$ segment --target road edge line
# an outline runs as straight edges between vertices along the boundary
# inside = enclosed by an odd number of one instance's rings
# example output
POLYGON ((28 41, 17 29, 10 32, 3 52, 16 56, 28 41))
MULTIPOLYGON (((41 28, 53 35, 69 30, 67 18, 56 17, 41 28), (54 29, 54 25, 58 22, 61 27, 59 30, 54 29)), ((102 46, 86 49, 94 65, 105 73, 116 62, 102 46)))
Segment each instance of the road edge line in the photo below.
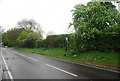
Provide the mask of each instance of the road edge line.
MULTIPOLYGON (((58 58, 48 57, 48 58, 52 58, 52 59, 59 60, 59 61, 67 62, 67 63, 71 63, 71 64, 77 64, 77 65, 86 66, 86 67, 91 67, 92 68, 108 71, 110 72, 120 73, 119 71, 116 71, 111 69, 104 68, 104 67, 102 68, 102 67, 92 66, 92 65, 91 66, 86 64, 77 63, 72 61, 64 60, 64 59, 57 59, 58 58)), ((46 56, 47 57, 47 56, 46 56)))
MULTIPOLYGON (((94 66, 80 63, 77 63, 75 62, 62 59, 51 57, 49 56, 45 56, 40 54, 28 52, 20 50, 17 51, 21 51, 25 53, 29 53, 34 54, 41 55, 41 56, 53 59, 65 62, 73 64, 75 64, 79 65, 93 68, 102 70, 116 73, 120 73, 119 71, 114 70, 107 68, 94 66)), ((14 49, 12 50, 16 50, 18 49, 14 49)))
POLYGON ((13 77, 9 69, 7 64, 3 55, 1 53, 1 56, 5 65, 5 67, 7 70, 8 75, 11 81, 15 81, 13 79, 13 77))
POLYGON ((75 77, 77 77, 79 76, 75 74, 67 71, 54 66, 49 64, 45 64, 48 66, 60 71, 66 73, 75 77))
POLYGON ((19 53, 15 51, 12 50, 12 52, 13 52, 25 57, 35 61, 38 61, 38 59, 25 55, 21 53, 19 53))

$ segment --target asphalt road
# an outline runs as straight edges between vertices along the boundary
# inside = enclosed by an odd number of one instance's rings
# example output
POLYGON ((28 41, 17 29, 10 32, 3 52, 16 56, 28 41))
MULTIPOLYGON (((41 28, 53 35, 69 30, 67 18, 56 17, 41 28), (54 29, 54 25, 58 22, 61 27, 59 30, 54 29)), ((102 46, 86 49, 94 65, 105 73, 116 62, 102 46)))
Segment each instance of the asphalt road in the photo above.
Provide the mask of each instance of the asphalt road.
POLYGON ((85 66, 74 64, 58 60, 50 58, 45 56, 29 53, 24 52, 9 48, 2 48, 2 52, 1 56, 3 60, 4 64, 4 72, 3 79, 35 79, 119 79, 119 73, 108 71, 103 70, 94 68, 92 68, 85 66))

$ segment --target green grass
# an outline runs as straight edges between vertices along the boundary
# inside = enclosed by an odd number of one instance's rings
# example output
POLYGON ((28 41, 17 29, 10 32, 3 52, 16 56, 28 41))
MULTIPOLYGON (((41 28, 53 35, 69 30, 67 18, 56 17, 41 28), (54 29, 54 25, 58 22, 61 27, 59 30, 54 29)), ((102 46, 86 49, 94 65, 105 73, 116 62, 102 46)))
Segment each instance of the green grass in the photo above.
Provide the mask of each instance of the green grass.
POLYGON ((32 49, 24 48, 14 48, 16 49, 28 52, 35 53, 47 56, 58 58, 72 61, 80 63, 85 63, 100 66, 110 67, 115 68, 120 67, 120 65, 117 64, 120 63, 118 60, 119 60, 118 57, 120 57, 120 54, 114 53, 106 53, 94 51, 86 53, 84 53, 76 54, 76 56, 70 55, 66 56, 66 57, 64 56, 65 52, 65 49, 61 48, 50 49, 44 48, 36 48, 32 49))
POLYGON ((40 48, 29 49, 27 48, 14 48, 16 49, 28 52, 35 53, 43 55, 48 56, 59 58, 64 56, 65 52, 64 49, 58 48, 54 49, 40 48))

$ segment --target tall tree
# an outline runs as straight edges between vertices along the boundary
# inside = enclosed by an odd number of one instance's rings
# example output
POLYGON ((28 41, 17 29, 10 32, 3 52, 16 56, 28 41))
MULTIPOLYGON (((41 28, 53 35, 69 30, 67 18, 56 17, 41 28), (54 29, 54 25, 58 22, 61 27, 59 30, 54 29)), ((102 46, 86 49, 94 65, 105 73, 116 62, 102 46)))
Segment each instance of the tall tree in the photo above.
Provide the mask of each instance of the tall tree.
POLYGON ((12 46, 16 46, 17 42, 18 41, 16 41, 21 32, 25 31, 24 30, 23 28, 13 28, 9 30, 8 31, 3 33, 2 37, 4 45, 12 46))
POLYGON ((33 19, 24 19, 20 21, 18 21, 17 26, 17 27, 26 29, 30 29, 38 33, 39 33, 40 37, 42 37, 42 34, 43 32, 39 23, 33 19))
POLYGON ((91 49, 96 49, 98 48, 103 49, 99 47, 102 45, 101 43, 107 43, 106 44, 106 46, 103 46, 110 50, 116 48, 114 47, 116 46, 112 44, 118 43, 119 38, 117 38, 117 35, 120 34, 118 31, 120 30, 119 24, 120 22, 119 20, 120 16, 119 12, 117 10, 114 5, 110 2, 89 2, 86 6, 82 4, 80 4, 75 6, 73 12, 73 23, 72 21, 71 26, 75 27, 76 33, 72 36, 74 41, 76 42, 74 42, 76 45, 76 49, 80 50, 80 51, 84 50, 82 51, 87 51, 91 49), (113 36, 116 36, 117 41, 112 40, 112 35, 114 39, 115 37, 113 36), (103 39, 105 39, 107 40, 104 40, 104 42, 103 41, 103 39), (100 39, 99 37, 101 37, 101 41, 100 39), (112 42, 112 43, 110 42, 111 40, 112 42), (99 43, 97 42, 100 42, 100 45, 99 43), (105 38, 108 37, 110 38, 105 38), (110 46, 111 45, 111 48, 110 46), (113 48, 112 46, 113 45, 113 48), (112 49, 109 49, 110 48, 112 49))
POLYGON ((38 33, 33 31, 34 30, 27 29, 21 33, 17 39, 17 41, 18 41, 20 46, 29 48, 33 48, 35 44, 35 41, 39 39, 40 39, 39 34, 38 33))

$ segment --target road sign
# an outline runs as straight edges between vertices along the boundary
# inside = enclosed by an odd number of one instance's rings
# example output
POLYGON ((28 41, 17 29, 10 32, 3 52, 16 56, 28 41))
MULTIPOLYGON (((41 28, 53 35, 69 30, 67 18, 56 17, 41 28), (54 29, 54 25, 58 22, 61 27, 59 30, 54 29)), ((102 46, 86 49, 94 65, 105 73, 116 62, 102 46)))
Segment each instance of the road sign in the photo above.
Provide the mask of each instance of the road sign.
POLYGON ((118 3, 118 10, 120 14, 120 1, 116 3, 118 3))
POLYGON ((2 47, 0 47, 0 81, 2 80, 3 71, 2 64, 2 59, 1 55, 2 51, 1 53, 2 48, 1 50, 2 47))

